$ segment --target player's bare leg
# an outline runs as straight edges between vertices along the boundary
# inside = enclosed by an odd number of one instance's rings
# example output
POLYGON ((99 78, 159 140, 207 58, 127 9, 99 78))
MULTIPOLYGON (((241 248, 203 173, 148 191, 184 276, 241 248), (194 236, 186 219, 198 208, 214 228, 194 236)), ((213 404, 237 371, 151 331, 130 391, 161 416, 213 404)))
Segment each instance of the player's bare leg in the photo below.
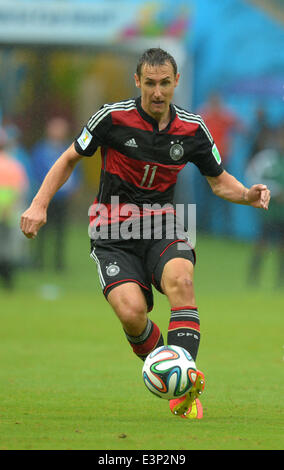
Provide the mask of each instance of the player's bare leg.
POLYGON ((108 296, 108 301, 118 317, 121 323, 127 338, 135 354, 143 360, 153 350, 157 347, 163 345, 163 338, 158 326, 149 319, 147 315, 147 305, 145 297, 139 285, 133 282, 127 282, 119 285, 112 289, 108 296))
POLYGON ((118 317, 126 333, 134 336, 138 336, 142 333, 146 326, 147 320, 147 303, 139 285, 133 282, 127 282, 119 285, 112 289, 109 294, 107 299, 118 317))
POLYGON ((194 272, 194 266, 189 260, 182 258, 174 258, 166 263, 162 274, 161 285, 163 291, 167 296, 170 303, 171 307, 181 307, 185 305, 195 305, 195 298, 193 282, 194 272))
MULTIPOLYGON (((167 295, 171 308, 171 315, 168 333, 168 344, 173 344, 184 347, 191 355, 196 362, 196 360, 200 339, 200 325, 198 311, 196 305, 193 282, 194 268, 193 264, 188 260, 181 258, 174 258, 165 265, 161 281, 161 285, 163 292, 167 295)), ((198 398, 204 390, 205 380, 202 371, 197 371, 195 381, 189 393, 180 399, 170 400, 170 408, 173 413, 182 417, 191 419, 195 418, 200 419, 203 415, 202 407, 198 398)))

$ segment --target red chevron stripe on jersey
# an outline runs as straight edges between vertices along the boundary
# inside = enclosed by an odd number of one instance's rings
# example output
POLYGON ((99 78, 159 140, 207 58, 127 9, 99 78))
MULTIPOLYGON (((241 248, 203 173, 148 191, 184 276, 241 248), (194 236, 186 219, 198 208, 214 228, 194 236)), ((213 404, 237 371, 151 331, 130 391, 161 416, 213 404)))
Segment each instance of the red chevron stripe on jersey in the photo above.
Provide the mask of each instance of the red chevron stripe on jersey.
POLYGON ((181 169, 184 168, 185 164, 177 165, 166 165, 156 162, 138 160, 129 158, 117 151, 112 149, 106 160, 105 170, 110 173, 119 176, 122 180, 130 183, 139 188, 142 188, 148 190, 158 190, 159 192, 163 192, 176 183, 178 174, 181 169))
MULTIPOLYGON (((152 132, 153 132, 153 125, 149 122, 143 119, 137 110, 138 109, 134 109, 126 112, 124 111, 112 111, 112 121, 113 125, 125 126, 130 128, 131 127, 152 132)), ((177 115, 171 124, 170 131, 170 135, 175 135, 194 136, 196 133, 200 125, 199 123, 193 123, 182 121, 177 115)))
POLYGON ((170 130, 171 135, 172 135, 196 136, 195 135, 200 125, 199 123, 193 123, 182 121, 177 115, 171 125, 170 130))
POLYGON ((112 114, 112 121, 113 125, 125 126, 126 127, 131 127, 148 131, 152 132, 153 130, 153 125, 142 118, 140 114, 138 113, 137 109, 135 109, 125 112, 124 110, 120 111, 113 111, 112 114))
MULTIPOLYGON (((132 221, 135 218, 146 217, 152 215, 157 215, 169 213, 175 214, 175 209, 171 206, 161 207, 161 209, 141 208, 134 204, 126 203, 119 203, 115 205, 110 203, 99 203, 97 197, 89 210, 89 216, 90 226, 94 225, 96 220, 97 220, 99 226, 118 223, 130 218, 130 216, 132 221)), ((179 241, 185 241, 183 240, 176 240, 179 241)))

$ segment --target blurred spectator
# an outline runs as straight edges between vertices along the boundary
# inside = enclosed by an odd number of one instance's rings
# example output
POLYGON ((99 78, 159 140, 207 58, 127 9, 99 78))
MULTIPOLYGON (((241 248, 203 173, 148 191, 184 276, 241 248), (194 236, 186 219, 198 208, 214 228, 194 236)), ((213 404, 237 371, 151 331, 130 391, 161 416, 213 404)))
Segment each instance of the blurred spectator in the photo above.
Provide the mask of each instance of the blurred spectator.
MULTIPOLYGON (((56 194, 50 204, 48 210, 48 223, 43 228, 36 242, 35 259, 35 266, 41 270, 44 265, 47 246, 54 246, 54 263, 55 269, 59 271, 65 269, 66 232, 68 217, 69 202, 71 197, 78 189, 80 182, 80 177, 78 168, 76 168, 68 180, 56 194), (50 237, 53 234, 55 238, 55 244, 51 243, 50 237)), ((58 158, 66 149, 69 144, 69 123, 63 117, 55 117, 48 122, 46 128, 46 134, 45 138, 37 143, 32 150, 32 159, 34 178, 38 189, 42 182, 46 174, 58 158)))
POLYGON ((250 262, 248 275, 250 284, 258 284, 260 280, 261 267, 269 252, 269 248, 276 246, 278 251, 277 255, 278 271, 276 281, 276 286, 283 288, 284 284, 284 124, 274 131, 274 145, 255 154, 249 163, 246 174, 246 178, 250 184, 254 184, 260 178, 263 183, 268 185, 271 191, 271 199, 268 212, 264 212, 260 214, 260 231, 259 238, 255 244, 250 262))
POLYGON ((222 101, 221 96, 217 93, 215 93, 210 96, 208 103, 201 107, 199 111, 198 111, 204 120, 209 130, 222 157, 222 161, 225 167, 231 155, 232 133, 236 131, 243 132, 244 126, 239 119, 222 101))
POLYGON ((266 114, 263 108, 259 107, 256 112, 256 118, 253 127, 252 135, 250 136, 251 144, 251 150, 250 154, 251 156, 248 161, 253 157, 259 152, 267 148, 270 148, 274 146, 275 132, 274 128, 269 124, 266 114))
POLYGON ((4 129, 0 128, 0 275, 4 282, 5 288, 12 288, 14 283, 14 275, 15 269, 19 261, 21 254, 21 248, 20 237, 22 236, 18 224, 18 218, 20 213, 23 209, 23 204, 25 204, 25 198, 28 187, 28 179, 24 167, 6 151, 6 147, 8 143, 8 136, 4 129))
MULTIPOLYGON (((212 93, 208 102, 201 107, 198 112, 205 122, 209 130, 220 153, 225 170, 228 169, 232 150, 232 140, 234 132, 243 132, 245 128, 243 123, 240 120, 222 101, 221 96, 217 93, 212 93)), ((210 231, 213 211, 215 206, 218 219, 223 227, 226 234, 230 233, 231 225, 231 205, 219 198, 214 197, 209 186, 204 178, 200 179, 197 189, 198 195, 197 199, 200 200, 198 225, 206 231, 210 231)))
POLYGON ((10 123, 4 127, 7 134, 8 138, 7 150, 11 156, 12 156, 21 163, 24 167, 29 180, 29 189, 27 195, 27 199, 26 204, 30 204, 35 191, 34 183, 33 178, 33 173, 30 155, 21 143, 21 132, 19 128, 14 124, 10 123))

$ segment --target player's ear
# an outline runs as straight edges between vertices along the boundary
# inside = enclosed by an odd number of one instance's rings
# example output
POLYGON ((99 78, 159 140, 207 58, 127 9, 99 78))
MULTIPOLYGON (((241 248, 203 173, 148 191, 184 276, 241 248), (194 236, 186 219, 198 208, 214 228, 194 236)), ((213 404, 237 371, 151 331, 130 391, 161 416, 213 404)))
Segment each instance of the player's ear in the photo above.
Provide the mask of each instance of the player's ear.
POLYGON ((137 88, 140 88, 141 86, 140 79, 138 75, 137 74, 137 73, 134 74, 135 84, 137 88))
POLYGON ((178 72, 175 77, 175 87, 178 85, 180 77, 180 75, 178 72))

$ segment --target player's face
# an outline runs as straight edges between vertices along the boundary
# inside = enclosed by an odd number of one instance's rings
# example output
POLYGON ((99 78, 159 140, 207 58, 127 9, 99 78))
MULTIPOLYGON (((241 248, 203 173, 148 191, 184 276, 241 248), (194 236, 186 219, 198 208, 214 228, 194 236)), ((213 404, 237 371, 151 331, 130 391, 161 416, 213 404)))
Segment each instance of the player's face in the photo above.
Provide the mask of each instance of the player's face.
POLYGON ((136 73, 135 78, 136 86, 141 89, 141 100, 142 108, 151 116, 158 120, 167 115, 169 111, 169 106, 174 94, 174 90, 178 83, 179 79, 179 74, 175 75, 173 67, 169 61, 164 64, 159 66, 152 66, 146 63, 142 67, 140 78, 136 73))

